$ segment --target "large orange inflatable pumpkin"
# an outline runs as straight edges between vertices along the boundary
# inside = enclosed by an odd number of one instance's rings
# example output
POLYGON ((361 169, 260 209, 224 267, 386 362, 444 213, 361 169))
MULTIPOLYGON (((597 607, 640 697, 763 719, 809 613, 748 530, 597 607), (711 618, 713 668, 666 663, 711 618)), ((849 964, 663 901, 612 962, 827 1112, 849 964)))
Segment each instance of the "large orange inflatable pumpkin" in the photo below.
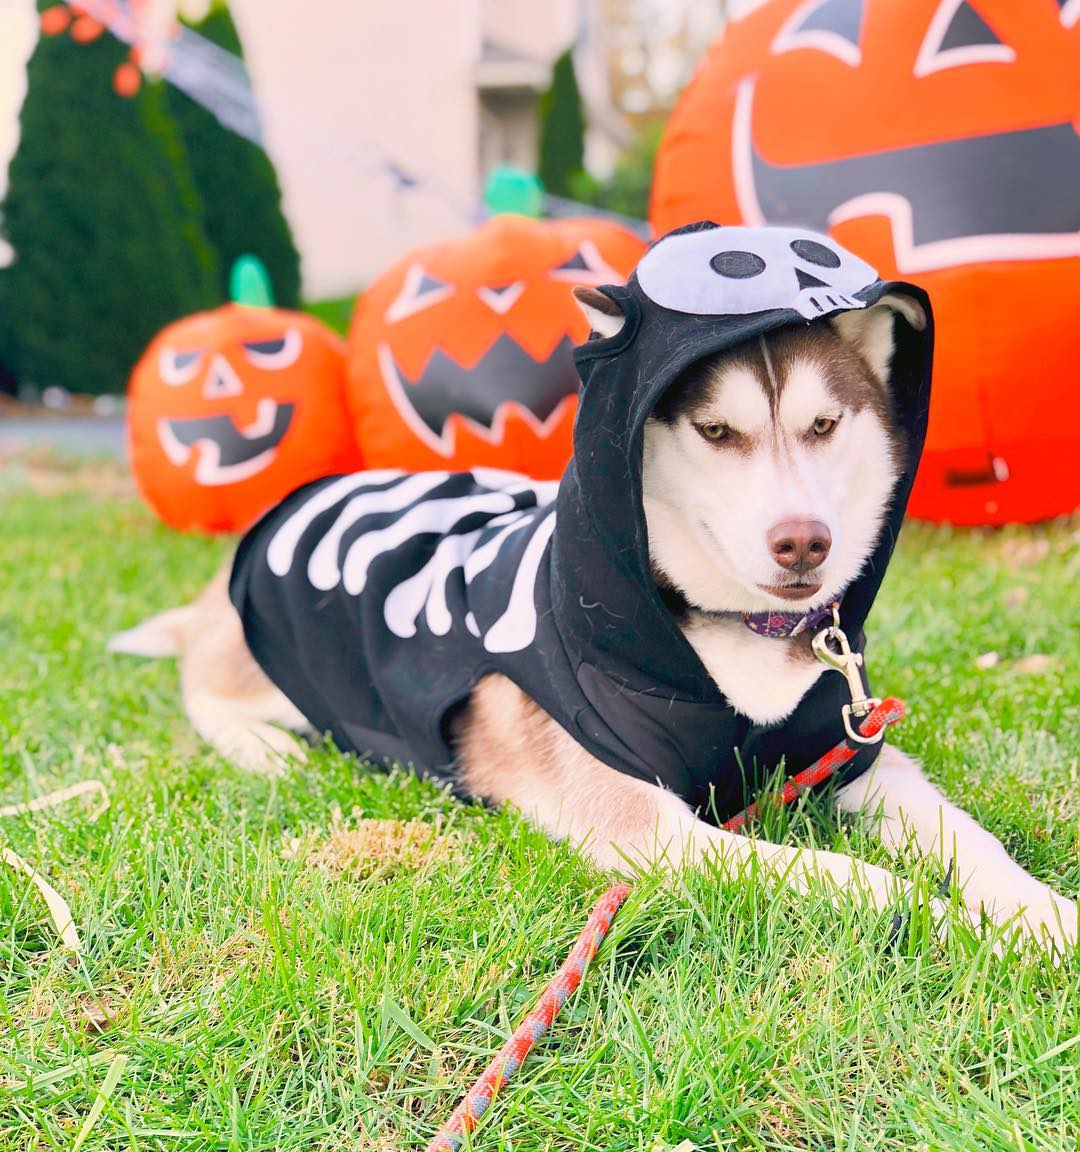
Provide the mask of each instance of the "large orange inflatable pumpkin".
POLYGON ((506 215, 496 216, 467 235, 413 251, 372 284, 358 302, 349 333, 349 392, 358 441, 367 467, 464 470, 479 465, 521 471, 538 478, 558 478, 569 458, 579 382, 572 360, 572 344, 587 338, 588 328, 570 293, 573 285, 623 281, 645 248, 641 241, 617 225, 598 220, 541 221, 506 215))
POLYGON ((133 471, 142 494, 155 511, 172 527, 212 532, 241 530, 297 486, 326 474, 355 470, 361 464, 345 406, 343 341, 309 315, 232 303, 219 309, 185 318, 164 329, 152 342, 133 371, 129 387, 129 447, 133 471))
POLYGON ((1031 521, 1071 511, 1080 501, 1078 393, 1080 372, 1080 2, 1069 0, 775 0, 728 28, 711 49, 672 116, 658 157, 651 215, 658 233, 703 217, 726 223, 795 223, 827 230, 883 274, 917 281, 929 291, 938 321, 934 387, 928 438, 910 508, 914 515, 963 523, 1031 521))

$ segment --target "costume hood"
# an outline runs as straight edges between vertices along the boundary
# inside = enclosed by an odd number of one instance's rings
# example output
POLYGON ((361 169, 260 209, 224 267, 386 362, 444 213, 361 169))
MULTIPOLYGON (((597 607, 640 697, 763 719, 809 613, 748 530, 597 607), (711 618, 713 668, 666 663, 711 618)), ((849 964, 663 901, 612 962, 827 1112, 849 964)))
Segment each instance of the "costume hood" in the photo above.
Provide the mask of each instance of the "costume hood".
MULTIPOLYGON (((849 700, 844 677, 825 673, 784 722, 758 726, 735 711, 715 685, 658 593, 652 578, 642 497, 642 449, 645 422, 664 392, 694 363, 774 330, 874 304, 889 292, 901 292, 921 303, 928 320, 921 332, 897 322, 890 390, 909 453, 874 554, 841 603, 841 623, 856 650, 864 648, 863 628, 898 535, 925 434, 932 350, 932 319, 926 294, 909 284, 882 282, 870 267, 825 237, 804 230, 731 228, 702 223, 672 232, 649 248, 627 285, 603 288, 627 318, 616 336, 592 339, 575 353, 582 384, 572 460, 557 487, 504 473, 364 473, 318 481, 293 494, 248 532, 237 555, 230 589, 252 651, 265 671, 317 728, 330 732, 340 746, 367 756, 404 761, 423 774, 456 780, 449 720, 483 675, 497 671, 513 680, 584 747, 612 768, 667 787, 721 821, 738 811, 782 758, 790 775, 845 738, 840 709, 849 700)), ((869 766, 877 749, 863 749, 844 769, 848 777, 869 766)))

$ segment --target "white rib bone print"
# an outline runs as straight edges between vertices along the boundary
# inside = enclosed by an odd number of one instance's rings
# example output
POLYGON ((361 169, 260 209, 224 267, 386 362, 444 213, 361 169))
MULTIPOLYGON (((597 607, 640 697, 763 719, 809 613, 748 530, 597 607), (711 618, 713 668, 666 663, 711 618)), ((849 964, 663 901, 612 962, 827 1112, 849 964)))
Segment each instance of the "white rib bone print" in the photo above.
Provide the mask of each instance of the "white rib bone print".
MULTIPOLYGON (((390 589, 382 612, 389 631, 405 640, 415 635, 421 615, 432 634, 445 636, 454 626, 446 588, 453 573, 461 568, 466 586, 494 563, 509 537, 536 522, 533 508, 515 509, 515 495, 531 491, 541 509, 553 501, 559 486, 493 470, 475 469, 472 477, 487 490, 456 497, 424 499, 448 479, 450 473, 425 473, 401 478, 405 474, 385 471, 342 478, 313 495, 276 532, 267 549, 268 567, 280 578, 290 573, 300 540, 316 519, 354 492, 311 553, 306 575, 311 586, 323 592, 340 586, 352 597, 364 593, 372 563, 419 534, 445 533, 471 515, 486 514, 492 517, 479 530, 444 535, 423 567, 390 589), (342 554, 342 543, 348 530, 365 517, 403 511, 391 524, 359 534, 342 554), (477 548, 480 537, 492 529, 499 530, 477 548), (394 480, 401 482, 371 491, 359 491, 394 480)), ((535 583, 555 525, 554 508, 545 515, 525 549, 510 588, 505 609, 482 639, 489 652, 521 651, 534 640, 536 629, 535 583)), ((481 633, 471 611, 462 622, 475 637, 481 633)))

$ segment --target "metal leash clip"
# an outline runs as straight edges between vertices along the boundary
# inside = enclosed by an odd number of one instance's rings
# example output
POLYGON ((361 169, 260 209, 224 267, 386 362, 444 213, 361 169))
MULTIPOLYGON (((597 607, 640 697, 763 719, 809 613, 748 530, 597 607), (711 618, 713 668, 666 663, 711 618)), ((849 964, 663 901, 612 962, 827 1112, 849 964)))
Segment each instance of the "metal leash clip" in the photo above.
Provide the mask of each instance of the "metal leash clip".
POLYGON ((846 635, 840 626, 839 603, 831 605, 833 622, 814 636, 812 646, 815 655, 828 666, 843 673, 847 681, 852 703, 842 706, 842 716, 845 732, 852 741, 863 744, 876 744, 884 738, 884 727, 871 737, 862 736, 852 724, 852 717, 863 718, 881 703, 877 698, 866 696, 860 671, 863 661, 862 653, 852 652, 846 635), (836 644, 835 649, 829 646, 830 640, 836 644))

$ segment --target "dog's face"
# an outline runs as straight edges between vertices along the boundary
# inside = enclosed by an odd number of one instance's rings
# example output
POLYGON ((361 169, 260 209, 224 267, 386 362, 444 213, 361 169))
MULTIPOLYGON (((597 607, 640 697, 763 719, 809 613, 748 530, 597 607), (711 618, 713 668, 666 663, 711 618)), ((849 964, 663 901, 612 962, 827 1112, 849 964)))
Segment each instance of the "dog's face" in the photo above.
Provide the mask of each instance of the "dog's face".
MULTIPOLYGON (((658 580, 674 587, 690 604, 709 611, 803 610, 828 602, 855 579, 875 547, 892 490, 902 470, 904 445, 892 418, 888 384, 894 321, 925 325, 921 307, 907 298, 891 297, 878 306, 784 330, 696 365, 669 389, 645 427, 643 493, 652 561, 658 580)), ((601 334, 612 334, 620 318, 609 314, 590 317, 601 334)))

